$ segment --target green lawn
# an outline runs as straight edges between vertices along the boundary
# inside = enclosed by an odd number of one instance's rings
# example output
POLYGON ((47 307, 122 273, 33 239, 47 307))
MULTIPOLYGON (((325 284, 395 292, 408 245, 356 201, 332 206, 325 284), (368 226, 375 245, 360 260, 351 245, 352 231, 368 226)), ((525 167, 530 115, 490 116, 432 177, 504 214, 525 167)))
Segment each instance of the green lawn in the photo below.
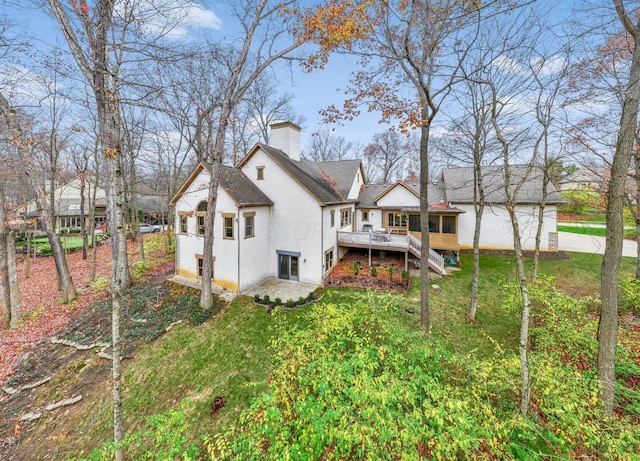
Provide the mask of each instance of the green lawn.
MULTIPOLYGON (((600 236, 605 237, 606 228, 602 227, 596 227, 584 226, 580 224, 572 224, 570 225, 558 225, 557 227, 559 232, 566 232, 579 234, 584 235, 600 236)), ((636 233, 635 229, 625 229, 625 237, 631 238, 635 237, 636 233)))
MULTIPOLYGON (((72 250, 81 249, 83 245, 82 237, 78 236, 61 236, 60 239, 64 250, 72 250)), ((51 249, 48 238, 42 237, 43 238, 32 239, 30 243, 36 247, 36 252, 40 254, 51 254, 51 249)), ((103 235, 96 235, 96 241, 99 242, 104 238, 103 235)), ((27 243, 25 240, 17 243, 16 246, 21 247, 27 243)), ((89 247, 92 243, 92 237, 89 235, 87 239, 89 247)))
MULTIPOLYGON (((396 314, 401 322, 416 330, 420 328, 420 280, 414 277, 409 294, 393 294, 334 288, 325 290, 323 298, 313 306, 267 314, 264 307, 254 305, 250 298, 240 297, 206 323, 198 326, 183 324, 175 328, 158 340, 140 347, 136 352, 135 360, 126 363, 124 411, 128 433, 142 430, 148 416, 178 407, 179 402, 187 403, 185 420, 189 421, 189 433, 214 435, 236 421, 242 410, 247 408, 253 398, 266 389, 271 354, 269 346, 274 335, 279 335, 289 326, 306 327, 310 309, 321 309, 327 303, 339 303, 345 306, 362 297, 374 303, 389 297, 398 307, 396 314), (225 408, 213 419, 210 414, 211 402, 216 395, 224 395, 227 400, 225 408)), ((491 357, 497 345, 516 354, 519 329, 519 315, 504 307, 504 299, 511 294, 504 290, 505 281, 515 281, 515 263, 511 257, 485 256, 481 258, 480 304, 475 325, 466 321, 472 263, 471 254, 461 254, 461 269, 446 278, 433 278, 431 283, 439 285, 439 290, 431 290, 432 334, 446 341, 451 351, 461 354, 473 353, 485 358, 491 357)), ((602 255, 571 254, 567 260, 544 260, 540 262, 540 272, 556 277, 558 287, 578 296, 598 295, 599 274, 602 255)), ((111 420, 108 385, 105 385, 105 395, 93 407, 78 429, 86 438, 80 446, 95 446, 110 437, 111 420)), ((622 273, 633 274, 635 260, 631 258, 623 258, 622 273)))

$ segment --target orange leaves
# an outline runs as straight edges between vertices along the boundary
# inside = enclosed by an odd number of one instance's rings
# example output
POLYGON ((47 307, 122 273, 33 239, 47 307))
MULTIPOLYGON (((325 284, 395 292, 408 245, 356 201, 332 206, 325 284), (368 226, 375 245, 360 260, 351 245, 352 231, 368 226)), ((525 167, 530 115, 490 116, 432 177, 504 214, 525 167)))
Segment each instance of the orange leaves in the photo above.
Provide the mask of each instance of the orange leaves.
POLYGON ((365 38, 371 31, 368 18, 368 10, 372 0, 358 1, 348 1, 330 0, 329 2, 314 9, 300 10, 288 10, 287 12, 298 18, 300 25, 294 32, 297 36, 299 41, 317 43, 323 50, 310 61, 310 65, 326 62, 326 53, 341 47, 350 48, 355 41, 365 38))

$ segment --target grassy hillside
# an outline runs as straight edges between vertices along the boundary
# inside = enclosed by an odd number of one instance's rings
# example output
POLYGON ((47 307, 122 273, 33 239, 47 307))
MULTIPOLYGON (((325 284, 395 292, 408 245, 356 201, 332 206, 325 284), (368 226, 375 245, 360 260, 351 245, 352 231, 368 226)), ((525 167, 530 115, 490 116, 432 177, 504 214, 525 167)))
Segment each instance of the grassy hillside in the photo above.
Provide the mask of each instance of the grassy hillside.
MULTIPOLYGON (((140 460, 147 449, 155 459, 174 459, 170 453, 161 452, 159 447, 177 447, 179 452, 188 452, 188 446, 193 443, 204 454, 203 436, 210 439, 225 433, 225 428, 232 427, 254 399, 270 389, 269 379, 274 351, 270 346, 284 347, 280 339, 296 335, 291 331, 312 332, 318 327, 318 313, 331 306, 382 305, 394 306, 385 315, 392 324, 391 331, 405 329, 409 332, 419 332, 419 281, 416 277, 408 294, 371 293, 342 289, 327 289, 322 299, 312 307, 278 311, 271 315, 245 297, 240 297, 202 325, 182 323, 155 341, 143 343, 126 362, 124 413, 127 434, 136 434, 129 448, 129 454, 140 460), (211 406, 216 396, 224 397, 226 404, 212 415, 211 406), (159 426, 174 438, 167 440, 152 428, 159 426)), ((432 280, 440 288, 432 291, 433 336, 442 344, 442 354, 453 354, 454 360, 492 361, 501 349, 510 357, 516 355, 519 318, 517 309, 506 303, 514 292, 505 290, 504 285, 513 279, 515 269, 513 259, 505 256, 482 256, 481 303, 475 325, 466 321, 472 257, 462 254, 462 269, 449 277, 432 280)), ((111 435, 110 386, 106 376, 93 384, 91 392, 85 392, 85 403, 70 428, 58 419, 53 430, 44 419, 34 434, 50 432, 54 438, 64 436, 65 444, 43 440, 29 456, 16 459, 42 459, 47 452, 57 459, 79 455, 86 458, 90 450, 108 441, 111 435)), ((575 297, 597 296, 601 256, 573 254, 567 259, 541 261, 541 272, 555 277, 555 287, 575 297)), ((634 268, 634 260, 624 259, 623 270, 632 275, 634 268)), ((637 318, 633 317, 622 328, 637 329, 637 318)), ((95 451, 92 459, 104 459, 106 452, 95 451)), ((586 316, 588 322, 596 322, 592 313, 586 316)), ((584 358, 593 364, 594 356, 584 358)), ((188 302, 183 298, 172 302, 188 302)))

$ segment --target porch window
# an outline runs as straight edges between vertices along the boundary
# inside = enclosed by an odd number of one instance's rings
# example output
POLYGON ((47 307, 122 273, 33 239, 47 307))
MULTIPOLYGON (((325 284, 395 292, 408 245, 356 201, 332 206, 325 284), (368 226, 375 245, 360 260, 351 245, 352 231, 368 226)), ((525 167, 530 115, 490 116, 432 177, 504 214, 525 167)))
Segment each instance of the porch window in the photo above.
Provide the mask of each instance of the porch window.
POLYGON ((245 239, 250 238, 255 236, 254 223, 255 212, 250 212, 252 213, 246 213, 244 214, 244 218, 245 224, 244 222, 245 232, 245 239))
POLYGON ((442 216, 442 233, 447 234, 455 234, 456 232, 456 220, 455 216, 442 216))
POLYGON ((205 218, 207 211, 207 201, 203 201, 198 204, 196 215, 197 220, 196 225, 196 235, 200 236, 204 236, 205 230, 205 218))
POLYGON ((432 233, 440 233, 440 216, 438 215, 429 215, 429 232, 432 233))
POLYGON ((397 213, 389 213, 388 216, 388 227, 406 227, 406 216, 405 214, 397 213))
POLYGON ((223 239, 234 239, 234 222, 235 214, 223 214, 223 239))
POLYGON ((409 215, 409 231, 412 232, 419 232, 421 231, 420 222, 420 215, 411 214, 413 215, 409 215))

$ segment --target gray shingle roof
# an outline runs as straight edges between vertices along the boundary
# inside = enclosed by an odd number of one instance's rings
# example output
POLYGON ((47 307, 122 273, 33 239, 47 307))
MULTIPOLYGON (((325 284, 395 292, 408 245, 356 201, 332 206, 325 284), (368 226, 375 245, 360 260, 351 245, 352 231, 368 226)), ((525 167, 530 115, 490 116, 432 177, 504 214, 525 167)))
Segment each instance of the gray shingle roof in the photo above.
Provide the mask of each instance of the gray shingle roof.
POLYGON ((346 197, 341 194, 339 190, 340 186, 337 180, 332 181, 333 178, 312 162, 304 160, 302 161, 295 161, 291 159, 282 151, 260 143, 260 147, 264 150, 293 177, 299 181, 308 191, 320 201, 325 204, 332 204, 343 203, 347 201, 346 197))
POLYGON ((224 188, 239 206, 269 206, 274 203, 250 180, 244 174, 241 170, 232 167, 222 166, 220 173, 220 180, 219 185, 224 188))
MULTIPOLYGON (((523 183, 515 202, 522 204, 537 204, 541 202, 542 196, 543 173, 541 169, 534 167, 530 169, 524 165, 513 165, 511 169, 511 183, 510 190, 514 192, 516 185, 523 183)), ((473 167, 460 167, 444 169, 442 173, 446 189, 446 199, 453 203, 473 203, 473 167)), ((482 167, 482 176, 485 192, 485 203, 502 204, 506 202, 504 183, 504 167, 482 167)), ((565 202, 553 185, 549 183, 547 190, 548 194, 546 202, 551 205, 565 202)))
MULTIPOLYGON (((377 206, 375 199, 386 191, 394 187, 403 187, 397 183, 395 184, 368 184, 364 185, 359 196, 358 208, 376 208, 377 206)), ((428 196, 430 204, 436 204, 445 201, 445 192, 443 183, 429 183, 428 188, 428 196)), ((411 183, 405 182, 405 184, 418 194, 420 193, 420 187, 419 183, 411 183)))
MULTIPOLYGON (((268 206, 273 205, 273 202, 237 168, 225 166, 221 166, 219 182, 219 186, 225 189, 236 202, 239 206, 268 206)), ((211 173, 211 165, 203 163, 206 169, 211 173)))
POLYGON ((337 186, 338 190, 343 197, 347 198, 355 178, 360 168, 362 161, 354 159, 352 160, 345 160, 314 163, 312 162, 303 160, 303 162, 308 162, 316 166, 337 181, 337 186))

